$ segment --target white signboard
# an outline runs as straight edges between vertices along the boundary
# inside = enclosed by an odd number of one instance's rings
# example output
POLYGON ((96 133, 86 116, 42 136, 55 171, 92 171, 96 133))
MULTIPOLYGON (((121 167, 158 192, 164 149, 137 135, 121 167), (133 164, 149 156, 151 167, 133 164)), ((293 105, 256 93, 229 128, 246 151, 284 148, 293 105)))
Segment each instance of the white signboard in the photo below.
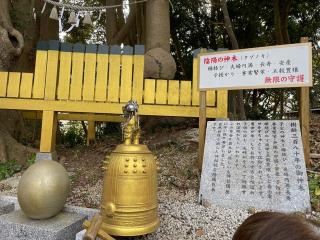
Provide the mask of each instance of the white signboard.
POLYGON ((312 54, 311 43, 301 43, 297 44, 281 45, 276 46, 238 50, 200 54, 199 61, 200 65, 199 70, 199 90, 218 89, 239 89, 262 88, 272 88, 295 87, 312 86, 312 54))
POLYGON ((261 210, 266 210, 292 212, 300 211, 304 212, 310 210, 310 199, 300 130, 299 121, 209 121, 207 125, 207 129, 204 156, 199 195, 199 200, 204 204, 247 209, 251 207, 261 210))

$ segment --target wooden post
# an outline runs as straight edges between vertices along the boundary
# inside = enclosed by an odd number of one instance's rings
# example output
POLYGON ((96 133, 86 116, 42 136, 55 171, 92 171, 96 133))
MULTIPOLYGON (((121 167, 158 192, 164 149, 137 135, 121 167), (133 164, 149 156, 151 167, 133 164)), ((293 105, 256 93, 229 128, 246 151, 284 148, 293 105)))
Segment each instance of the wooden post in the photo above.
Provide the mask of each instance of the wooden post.
POLYGON ((88 123, 87 138, 87 146, 89 146, 91 142, 95 141, 95 121, 89 120, 88 123))
POLYGON ((44 152, 48 153, 56 151, 55 150, 56 135, 57 121, 57 113, 53 111, 43 111, 42 122, 41 133, 40 148, 40 152, 44 152))
POLYGON ((199 98, 199 154, 198 167, 201 172, 202 167, 204 152, 205 141, 206 131, 206 91, 200 91, 199 98))
MULTIPOLYGON (((309 140, 310 140, 309 136, 310 118, 310 113, 309 92, 309 87, 300 87, 302 88, 298 88, 299 104, 299 116, 301 132, 304 151, 305 162, 308 169, 310 166, 310 144, 309 140)), ((305 43, 309 41, 307 37, 302 37, 300 40, 301 43, 305 43)))

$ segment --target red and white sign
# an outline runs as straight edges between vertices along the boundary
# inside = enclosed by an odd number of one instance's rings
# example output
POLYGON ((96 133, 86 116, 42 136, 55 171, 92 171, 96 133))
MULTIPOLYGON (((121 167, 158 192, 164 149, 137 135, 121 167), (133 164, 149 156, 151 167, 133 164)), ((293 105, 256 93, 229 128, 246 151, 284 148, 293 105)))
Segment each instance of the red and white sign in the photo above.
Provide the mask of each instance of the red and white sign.
POLYGON ((312 86, 312 52, 311 43, 300 43, 296 44, 280 45, 276 46, 229 51, 209 53, 200 54, 199 61, 199 90, 218 89, 241 89, 264 88, 280 88, 295 87, 312 86))

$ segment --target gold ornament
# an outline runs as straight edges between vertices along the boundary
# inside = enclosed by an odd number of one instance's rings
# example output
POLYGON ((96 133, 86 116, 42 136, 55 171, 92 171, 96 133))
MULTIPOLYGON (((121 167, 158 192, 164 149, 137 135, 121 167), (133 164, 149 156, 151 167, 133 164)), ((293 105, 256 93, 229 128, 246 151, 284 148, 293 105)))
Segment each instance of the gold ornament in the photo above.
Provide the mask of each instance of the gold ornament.
POLYGON ((123 125, 124 143, 117 146, 110 156, 107 156, 103 167, 105 170, 101 208, 100 213, 90 221, 86 221, 84 225, 88 230, 84 239, 92 240, 97 236, 103 239, 113 239, 108 235, 121 236, 135 236, 147 234, 156 231, 160 224, 158 214, 157 189, 157 165, 156 160, 146 145, 139 144, 140 130, 137 112, 138 106, 136 103, 131 101, 124 107, 124 116, 127 120, 123 125), (135 106, 127 108, 127 105, 133 103, 135 106))
POLYGON ((56 20, 59 20, 59 17, 58 12, 56 6, 54 6, 51 11, 49 18, 56 20))
POLYGON ((29 217, 35 219, 44 219, 52 217, 59 213, 64 206, 70 190, 70 183, 68 173, 61 164, 51 160, 41 160, 30 166, 21 177, 18 187, 18 200, 22 211, 29 217))

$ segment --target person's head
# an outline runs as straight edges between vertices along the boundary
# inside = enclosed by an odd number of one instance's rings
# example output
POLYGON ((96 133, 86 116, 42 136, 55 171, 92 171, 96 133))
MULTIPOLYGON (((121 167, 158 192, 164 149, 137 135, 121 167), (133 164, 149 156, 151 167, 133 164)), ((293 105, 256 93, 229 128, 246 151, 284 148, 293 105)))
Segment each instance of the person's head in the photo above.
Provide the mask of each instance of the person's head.
POLYGON ((280 213, 268 212, 260 212, 251 216, 244 221, 238 228, 234 235, 232 240, 319 240, 320 238, 315 232, 312 228, 302 217, 280 213))

